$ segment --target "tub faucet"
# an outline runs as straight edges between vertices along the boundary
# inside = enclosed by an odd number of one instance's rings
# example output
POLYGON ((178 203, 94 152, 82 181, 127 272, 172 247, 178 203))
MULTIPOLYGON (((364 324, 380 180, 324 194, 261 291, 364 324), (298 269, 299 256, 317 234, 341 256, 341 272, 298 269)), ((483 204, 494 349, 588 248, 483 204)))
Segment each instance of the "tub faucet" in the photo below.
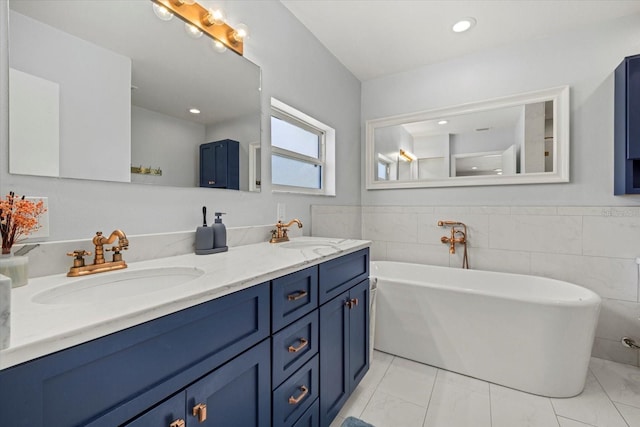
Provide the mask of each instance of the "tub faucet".
POLYGON ((468 263, 467 240, 467 227, 464 223, 456 221, 447 221, 439 220, 436 224, 441 227, 446 226, 451 227, 450 236, 441 236, 441 242, 449 244, 449 254, 455 254, 455 244, 461 244, 464 246, 463 261, 462 267, 468 269, 469 267, 468 263), (457 227, 463 227, 463 231, 456 228, 457 227))
POLYGON ((85 265, 84 256, 92 254, 84 250, 77 250, 67 254, 75 257, 73 265, 66 276, 73 277, 126 268, 128 266, 122 258, 121 251, 128 249, 129 243, 126 234, 122 231, 118 229, 111 233, 108 238, 103 236, 102 232, 98 231, 91 241, 95 245, 94 259, 93 264, 85 265), (113 251, 112 261, 105 261, 104 254, 105 251, 113 251), (104 244, 112 244, 118 238, 118 244, 110 248, 104 249, 104 244))

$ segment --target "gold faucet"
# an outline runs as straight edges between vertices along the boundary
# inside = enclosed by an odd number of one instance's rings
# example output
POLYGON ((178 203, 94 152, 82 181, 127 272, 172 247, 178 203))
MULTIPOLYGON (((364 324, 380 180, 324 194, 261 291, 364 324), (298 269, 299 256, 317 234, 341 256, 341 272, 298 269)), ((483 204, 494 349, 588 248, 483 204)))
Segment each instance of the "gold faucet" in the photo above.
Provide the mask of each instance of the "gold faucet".
POLYGON ((438 226, 450 226, 451 228, 450 237, 444 236, 441 237, 441 243, 447 243, 450 245, 449 250, 449 254, 455 254, 455 244, 461 244, 464 246, 463 263, 463 268, 469 268, 468 262, 467 243, 467 227, 464 223, 456 221, 447 221, 439 220, 437 223, 438 226), (458 229, 455 227, 463 227, 464 231, 458 229), (459 237, 455 236, 459 235, 459 237))
POLYGON ((276 229, 271 231, 272 235, 271 240, 270 238, 270 243, 277 243, 289 241, 287 234, 287 227, 289 227, 296 222, 298 224, 298 228, 302 228, 303 226, 302 222, 298 219, 294 219, 289 222, 285 224, 280 221, 276 224, 276 229))
POLYGON ((126 268, 128 266, 122 258, 121 251, 128 249, 129 243, 125 233, 120 230, 114 230, 108 238, 104 237, 100 231, 96 233, 92 240, 95 247, 94 263, 90 265, 85 265, 84 256, 92 254, 83 250, 77 250, 66 255, 75 257, 73 265, 66 276, 73 277, 126 268), (104 257, 104 251, 113 251, 112 261, 106 261, 104 257), (110 248, 104 249, 104 244, 112 244, 118 238, 118 244, 110 248))

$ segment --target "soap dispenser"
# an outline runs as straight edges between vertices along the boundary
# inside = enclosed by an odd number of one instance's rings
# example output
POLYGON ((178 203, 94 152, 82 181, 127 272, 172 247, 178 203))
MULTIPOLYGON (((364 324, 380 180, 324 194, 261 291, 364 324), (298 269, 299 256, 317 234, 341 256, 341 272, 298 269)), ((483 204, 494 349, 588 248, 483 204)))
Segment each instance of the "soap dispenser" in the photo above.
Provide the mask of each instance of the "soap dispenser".
POLYGON ((228 250, 227 242, 226 229, 225 225, 222 222, 221 215, 225 214, 227 213, 215 212, 215 221, 212 226, 214 233, 214 248, 219 250, 224 251, 228 250))

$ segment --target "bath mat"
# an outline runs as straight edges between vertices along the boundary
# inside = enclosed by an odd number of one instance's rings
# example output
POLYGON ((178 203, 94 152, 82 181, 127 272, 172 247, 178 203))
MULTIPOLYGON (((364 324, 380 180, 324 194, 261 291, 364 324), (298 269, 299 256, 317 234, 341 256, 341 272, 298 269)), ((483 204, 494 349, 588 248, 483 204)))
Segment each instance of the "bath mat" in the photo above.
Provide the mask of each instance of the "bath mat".
POLYGON ((341 427, 374 427, 374 426, 361 420, 354 417, 347 417, 343 422, 341 427))

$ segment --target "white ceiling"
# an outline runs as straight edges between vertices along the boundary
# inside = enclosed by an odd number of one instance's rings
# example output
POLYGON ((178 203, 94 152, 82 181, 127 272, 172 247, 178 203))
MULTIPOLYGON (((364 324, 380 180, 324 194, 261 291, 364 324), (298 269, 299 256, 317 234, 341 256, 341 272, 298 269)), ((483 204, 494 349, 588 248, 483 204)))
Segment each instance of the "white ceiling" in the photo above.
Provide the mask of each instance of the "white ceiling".
POLYGON ((541 38, 572 29, 640 12, 640 1, 634 0, 391 0, 280 0, 360 81, 409 70, 430 64, 444 61, 463 55, 512 43, 541 38), (468 32, 457 34, 450 27, 462 17, 474 17, 478 24, 468 32))

